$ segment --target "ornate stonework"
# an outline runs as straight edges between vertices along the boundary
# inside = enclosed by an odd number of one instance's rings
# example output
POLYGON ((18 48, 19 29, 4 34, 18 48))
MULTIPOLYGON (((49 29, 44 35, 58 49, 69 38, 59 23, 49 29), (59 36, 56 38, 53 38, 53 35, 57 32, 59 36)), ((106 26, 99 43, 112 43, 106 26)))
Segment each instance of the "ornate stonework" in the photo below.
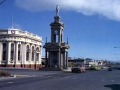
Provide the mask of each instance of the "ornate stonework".
POLYGON ((63 42, 64 37, 63 39, 64 23, 62 22, 60 22, 60 16, 58 15, 59 9, 58 5, 56 8, 56 16, 54 18, 54 22, 53 22, 50 24, 51 28, 51 42, 47 42, 47 39, 45 45, 42 47, 45 48, 45 55, 46 63, 46 67, 51 67, 49 68, 53 67, 58 68, 63 67, 67 68, 65 67, 68 67, 68 50, 70 47, 68 43, 69 42, 63 42))
POLYGON ((15 67, 32 68, 39 68, 41 65, 41 53, 42 41, 42 37, 34 34, 30 33, 29 32, 16 29, 11 29, 3 30, 4 29, 0 30, 0 51, 1 49, 0 56, 0 67, 15 67))

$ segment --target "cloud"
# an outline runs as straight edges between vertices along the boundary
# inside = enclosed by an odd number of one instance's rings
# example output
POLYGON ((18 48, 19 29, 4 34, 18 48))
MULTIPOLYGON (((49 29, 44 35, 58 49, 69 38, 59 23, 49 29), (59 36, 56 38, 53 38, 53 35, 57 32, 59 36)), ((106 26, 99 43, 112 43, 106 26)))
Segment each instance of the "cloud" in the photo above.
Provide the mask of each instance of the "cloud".
POLYGON ((55 6, 58 4, 59 5, 61 9, 70 10, 74 10, 74 11, 82 13, 86 15, 93 15, 95 14, 102 15, 110 19, 111 19, 115 20, 120 21, 120 0, 15 0, 15 5, 19 7, 20 8, 24 9, 28 11, 34 12, 38 12, 46 10, 55 10, 55 6))

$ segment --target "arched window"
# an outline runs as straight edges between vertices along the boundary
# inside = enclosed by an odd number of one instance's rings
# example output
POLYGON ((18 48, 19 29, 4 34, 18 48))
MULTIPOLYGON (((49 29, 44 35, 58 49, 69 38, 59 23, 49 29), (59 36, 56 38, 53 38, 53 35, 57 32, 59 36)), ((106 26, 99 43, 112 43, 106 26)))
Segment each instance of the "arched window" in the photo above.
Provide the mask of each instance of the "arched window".
POLYGON ((2 59, 5 60, 6 60, 6 43, 3 43, 3 54, 2 59))
POLYGON ((36 61, 40 60, 39 59, 39 51, 40 53, 38 46, 36 49, 36 61))
POLYGON ((14 59, 14 44, 12 42, 11 47, 11 61, 15 60, 14 59))
POLYGON ((18 60, 19 62, 21 58, 20 57, 20 52, 21 54, 20 50, 21 46, 22 45, 18 44, 18 60))
POLYGON ((32 46, 32 61, 34 61, 34 54, 35 50, 34 52, 34 46, 32 46))
POLYGON ((26 48, 26 61, 29 61, 29 45, 27 45, 26 48))

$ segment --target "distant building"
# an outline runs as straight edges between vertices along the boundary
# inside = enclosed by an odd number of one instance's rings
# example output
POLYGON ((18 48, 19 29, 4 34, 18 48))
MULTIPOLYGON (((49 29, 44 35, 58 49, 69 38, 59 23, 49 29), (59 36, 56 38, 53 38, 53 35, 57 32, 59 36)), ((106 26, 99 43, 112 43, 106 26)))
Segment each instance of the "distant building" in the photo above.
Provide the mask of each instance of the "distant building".
POLYGON ((40 36, 34 35, 36 34, 29 33, 29 32, 16 29, 12 29, 14 28, 10 29, 6 29, 8 30, 2 29, 0 29, 0 51, 1 49, 0 56, 0 67, 14 67, 31 68, 36 68, 40 67, 41 63, 41 51, 42 41, 42 37, 40 36))

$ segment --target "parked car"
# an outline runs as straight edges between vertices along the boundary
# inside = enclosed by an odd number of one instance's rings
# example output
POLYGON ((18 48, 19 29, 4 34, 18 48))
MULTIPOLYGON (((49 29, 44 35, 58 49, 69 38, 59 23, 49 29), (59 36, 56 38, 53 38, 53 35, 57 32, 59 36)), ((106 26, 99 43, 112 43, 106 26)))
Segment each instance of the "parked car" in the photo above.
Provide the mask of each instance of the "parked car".
POLYGON ((72 72, 81 72, 79 73, 85 72, 85 67, 83 65, 79 64, 75 64, 71 69, 72 72))
POLYGON ((109 69, 108 67, 108 71, 112 71, 112 70, 111 66, 109 69))

